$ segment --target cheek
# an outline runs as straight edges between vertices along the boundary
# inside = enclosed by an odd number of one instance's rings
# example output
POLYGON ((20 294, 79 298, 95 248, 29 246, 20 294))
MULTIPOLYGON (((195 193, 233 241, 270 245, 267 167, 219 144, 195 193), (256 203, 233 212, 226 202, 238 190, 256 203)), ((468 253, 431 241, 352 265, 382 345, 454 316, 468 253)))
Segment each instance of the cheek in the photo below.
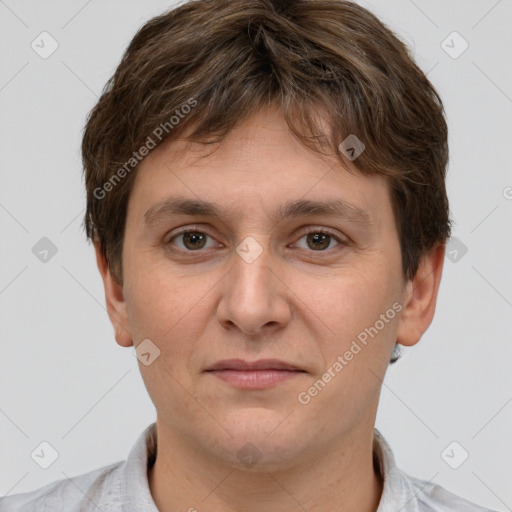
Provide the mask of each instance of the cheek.
POLYGON ((161 257, 156 258, 156 251, 137 251, 126 239, 125 253, 126 287, 125 298, 132 329, 141 337, 160 339, 165 333, 173 330, 175 324, 191 310, 193 305, 193 284, 178 278, 171 273, 171 269, 161 257))
MULTIPOLYGON (((303 282, 302 294, 308 287, 315 292, 310 294, 308 304, 315 313, 316 332, 326 332, 327 336, 318 337, 318 349, 321 353, 325 371, 331 370, 331 374, 337 375, 325 396, 340 404, 349 404, 356 394, 363 401, 363 395, 372 395, 377 389, 379 381, 370 371, 381 376, 387 367, 389 353, 395 341, 400 302, 399 276, 393 266, 375 261, 374 264, 346 269, 337 276, 327 281, 325 287, 313 287, 311 281, 303 282), (358 388, 353 388, 356 381, 358 388)), ((328 374, 325 379, 332 379, 328 374)))
POLYGON ((331 334, 336 335, 350 336, 367 326, 369 322, 373 323, 392 303, 393 294, 384 274, 369 267, 359 269, 353 268, 345 270, 337 275, 331 275, 323 285, 316 280, 301 278, 301 295, 308 298, 305 301, 318 316, 319 321, 323 321, 331 330, 331 334))
POLYGON ((146 265, 146 273, 132 280, 127 292, 127 306, 133 335, 138 343, 145 339, 150 339, 159 350, 159 354, 150 365, 146 366, 141 362, 137 363, 147 391, 160 416, 170 425, 177 430, 186 434, 194 424, 197 436, 208 438, 212 425, 204 411, 195 398, 191 365, 194 354, 198 352, 198 340, 202 340, 208 316, 207 298, 204 291, 211 288, 211 284, 192 279, 180 279, 167 273, 157 272, 155 267, 150 271, 146 265))
POLYGON ((310 295, 312 307, 319 318, 315 325, 326 324, 329 328, 327 337, 318 337, 317 348, 322 354, 323 367, 320 373, 311 379, 309 386, 299 390, 302 394, 297 397, 301 407, 312 416, 321 416, 325 419, 321 423, 322 433, 327 436, 335 431, 340 422, 355 422, 364 414, 373 411, 372 407, 377 401, 382 379, 388 364, 388 355, 394 343, 398 314, 393 305, 398 297, 394 279, 389 273, 380 272, 377 265, 372 270, 367 266, 364 272, 351 272, 349 277, 347 273, 333 281, 320 292, 310 295))
MULTIPOLYGON (((214 291, 213 287, 218 280, 208 279, 206 275, 202 277, 181 276, 172 274, 166 266, 160 263, 151 266, 146 262, 138 267, 145 271, 136 273, 132 271, 126 295, 127 311, 133 338, 137 344, 146 339, 150 339, 158 348, 160 353, 158 362, 183 381, 189 369, 191 357, 197 349, 198 340, 204 339, 204 332, 211 316, 213 307, 208 290, 214 291)), ((146 371, 145 367, 141 365, 141 372, 146 371)))

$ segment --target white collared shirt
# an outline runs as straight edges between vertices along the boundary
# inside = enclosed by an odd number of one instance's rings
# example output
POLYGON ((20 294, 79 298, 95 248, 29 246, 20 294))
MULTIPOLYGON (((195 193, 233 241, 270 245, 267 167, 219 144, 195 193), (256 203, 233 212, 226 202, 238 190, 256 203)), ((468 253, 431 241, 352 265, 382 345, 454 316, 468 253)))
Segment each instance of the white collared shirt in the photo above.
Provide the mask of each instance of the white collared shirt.
MULTIPOLYGON (((130 452, 126 461, 115 463, 69 479, 63 479, 49 484, 34 491, 0 498, 0 512, 159 512, 153 500, 149 487, 147 473, 148 463, 154 463, 156 451, 156 423, 152 423, 140 435, 130 452)), ((495 512, 470 502, 446 490, 441 486, 408 476, 396 466, 394 456, 390 447, 380 432, 374 428, 374 457, 378 462, 384 481, 383 491, 377 512, 495 512)))

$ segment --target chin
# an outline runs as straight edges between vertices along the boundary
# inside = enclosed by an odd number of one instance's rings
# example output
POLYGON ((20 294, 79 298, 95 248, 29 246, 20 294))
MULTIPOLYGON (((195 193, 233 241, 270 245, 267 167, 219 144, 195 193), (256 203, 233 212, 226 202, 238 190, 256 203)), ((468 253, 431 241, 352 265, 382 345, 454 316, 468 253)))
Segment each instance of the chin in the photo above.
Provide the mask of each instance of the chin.
POLYGON ((217 447, 217 451, 216 456, 222 460, 224 464, 240 471, 261 472, 273 472, 287 470, 299 464, 299 460, 303 447, 297 446, 297 442, 290 442, 286 445, 282 445, 268 440, 263 441, 259 440, 254 441, 234 442, 225 447, 217 447))
POLYGON ((267 414, 260 412, 256 415, 244 410, 244 414, 239 414, 237 418, 223 422, 231 436, 227 434, 220 439, 206 441, 206 449, 225 464, 237 469, 255 472, 263 472, 284 470, 296 465, 308 447, 309 442, 314 443, 314 437, 310 438, 304 432, 314 432, 314 429, 291 424, 288 420, 287 413, 272 411, 267 411, 267 414))

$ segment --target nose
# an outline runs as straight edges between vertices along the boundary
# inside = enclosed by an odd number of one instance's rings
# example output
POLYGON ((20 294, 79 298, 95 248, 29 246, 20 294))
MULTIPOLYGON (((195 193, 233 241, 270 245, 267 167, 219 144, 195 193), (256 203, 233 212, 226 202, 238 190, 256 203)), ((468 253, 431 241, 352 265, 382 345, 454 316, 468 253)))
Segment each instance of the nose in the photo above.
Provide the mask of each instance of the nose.
POLYGON ((245 256, 243 250, 233 254, 231 270, 221 284, 221 291, 222 295, 217 310, 217 318, 221 325, 226 329, 239 332, 251 337, 264 336, 283 328, 289 322, 291 317, 290 298, 292 294, 282 275, 282 267, 270 251, 269 247, 263 245, 260 240, 259 245, 263 251, 254 260, 245 256))

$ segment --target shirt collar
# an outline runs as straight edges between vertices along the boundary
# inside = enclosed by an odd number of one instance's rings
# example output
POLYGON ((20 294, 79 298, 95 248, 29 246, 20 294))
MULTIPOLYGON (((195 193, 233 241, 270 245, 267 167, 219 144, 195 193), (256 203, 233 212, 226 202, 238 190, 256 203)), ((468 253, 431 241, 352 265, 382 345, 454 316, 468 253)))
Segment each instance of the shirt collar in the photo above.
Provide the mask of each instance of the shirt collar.
POLYGON ((159 512, 153 500, 149 486, 148 477, 148 465, 152 465, 156 457, 157 447, 157 440, 156 421, 147 427, 139 436, 131 450, 125 462, 121 485, 122 493, 122 508, 123 512, 132 512, 135 510, 140 510, 146 512, 159 512))
POLYGON ((384 480, 383 489, 377 512, 420 512, 419 504, 412 483, 405 473, 400 470, 396 465, 395 459, 391 448, 383 436, 377 428, 374 428, 373 451, 374 460, 378 465, 382 476, 384 480))

